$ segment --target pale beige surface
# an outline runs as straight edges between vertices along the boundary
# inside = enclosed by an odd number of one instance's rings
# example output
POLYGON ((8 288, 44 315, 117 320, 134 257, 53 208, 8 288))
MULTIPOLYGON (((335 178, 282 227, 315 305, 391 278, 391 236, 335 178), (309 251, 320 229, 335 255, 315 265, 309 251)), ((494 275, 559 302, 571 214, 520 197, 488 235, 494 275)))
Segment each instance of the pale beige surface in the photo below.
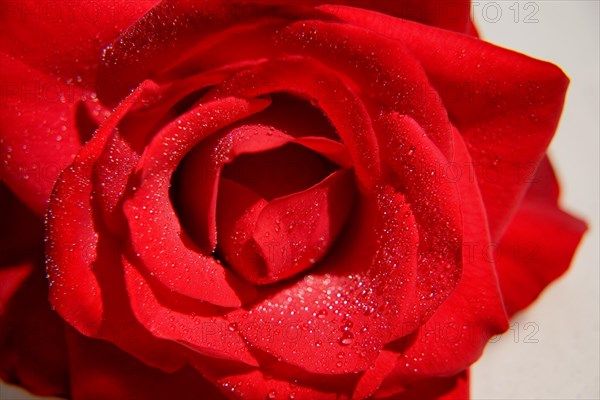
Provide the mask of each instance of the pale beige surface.
MULTIPOLYGON (((483 37, 490 41, 560 65, 570 77, 572 81, 559 131, 552 144, 550 152, 562 183, 564 206, 588 221, 590 228, 567 275, 547 289, 533 307, 517 316, 513 330, 501 337, 499 341, 489 345, 483 357, 475 366, 472 373, 472 394, 474 399, 599 399, 599 281, 598 230, 600 226, 598 213, 599 157, 599 105, 598 26, 599 10, 597 1, 521 1, 515 7, 515 1, 474 1, 473 13, 483 37), (525 337, 537 327, 538 331, 528 339, 538 339, 537 343, 526 343, 525 337), (525 23, 524 18, 534 10, 538 11, 529 19, 538 19, 537 23, 525 23), (515 22, 515 9, 520 9, 519 21, 515 22), (499 9, 503 12, 499 18, 494 12, 499 9), (515 330, 519 332, 519 340, 515 341, 515 330), (527 3, 535 3, 534 8, 527 3)), ((1 385, 0 399, 33 399, 21 391, 1 385)))

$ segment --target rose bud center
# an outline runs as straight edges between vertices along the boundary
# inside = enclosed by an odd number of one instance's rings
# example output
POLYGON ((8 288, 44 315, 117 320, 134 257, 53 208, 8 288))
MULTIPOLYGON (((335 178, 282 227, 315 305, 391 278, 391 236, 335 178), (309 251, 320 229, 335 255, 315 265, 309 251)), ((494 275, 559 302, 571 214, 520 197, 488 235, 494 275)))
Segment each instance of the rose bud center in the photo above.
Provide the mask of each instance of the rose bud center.
POLYGON ((227 266, 248 281, 257 284, 269 284, 294 276, 312 267, 325 257, 342 231, 354 204, 355 191, 354 174, 349 162, 345 147, 338 141, 320 134, 301 136, 292 136, 270 124, 252 123, 247 123, 231 127, 201 142, 186 156, 173 179, 172 197, 181 223, 192 241, 202 250, 211 252, 227 266))

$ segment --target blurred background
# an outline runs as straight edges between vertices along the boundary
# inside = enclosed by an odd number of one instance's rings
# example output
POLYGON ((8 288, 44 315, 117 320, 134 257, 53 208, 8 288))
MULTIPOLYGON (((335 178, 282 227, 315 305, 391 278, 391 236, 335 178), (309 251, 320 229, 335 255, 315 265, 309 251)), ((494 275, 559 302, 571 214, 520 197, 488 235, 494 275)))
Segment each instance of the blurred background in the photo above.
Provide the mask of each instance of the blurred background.
MULTIPOLYGON (((568 272, 546 290, 532 307, 516 316, 509 331, 488 345, 483 356, 472 369, 472 399, 600 399, 599 312, 600 297, 599 256, 599 160, 600 156, 599 95, 599 27, 600 13, 598 0, 475 1, 472 6, 472 13, 482 37, 490 42, 560 65, 572 80, 558 132, 550 147, 550 154, 562 186, 562 204, 564 208, 587 221, 589 228, 568 272)), ((0 400, 36 399, 19 389, 0 383, 0 400)))

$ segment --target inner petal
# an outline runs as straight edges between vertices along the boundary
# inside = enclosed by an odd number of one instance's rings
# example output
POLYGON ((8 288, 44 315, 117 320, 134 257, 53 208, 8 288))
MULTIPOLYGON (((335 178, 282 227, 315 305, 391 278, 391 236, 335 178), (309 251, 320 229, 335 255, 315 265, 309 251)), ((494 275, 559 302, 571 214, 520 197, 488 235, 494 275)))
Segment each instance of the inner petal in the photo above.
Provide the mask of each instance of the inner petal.
POLYGON ((303 146, 294 143, 290 143, 281 147, 258 153, 241 154, 223 168, 222 177, 226 178, 245 186, 267 201, 290 194, 302 191, 318 183, 338 168, 336 165, 321 155, 303 146))
MULTIPOLYGON (((324 137, 336 141, 340 141, 337 131, 323 111, 317 107, 316 100, 308 101, 298 96, 283 92, 275 92, 270 94, 272 102, 270 106, 256 115, 248 118, 248 121, 254 121, 271 126, 293 137, 312 136, 324 137)), ((301 87, 299 84, 290 84, 284 88, 288 90, 295 90, 300 91, 301 87)), ((332 90, 329 86, 323 83, 319 94, 327 93, 327 90, 332 90)))
POLYGON ((217 213, 218 237, 218 252, 227 263, 248 281, 259 284, 272 283, 295 275, 309 268, 324 257, 341 232, 354 204, 355 188, 352 171, 348 169, 339 169, 315 185, 303 191, 276 198, 269 202, 245 186, 224 177, 221 181, 217 213))

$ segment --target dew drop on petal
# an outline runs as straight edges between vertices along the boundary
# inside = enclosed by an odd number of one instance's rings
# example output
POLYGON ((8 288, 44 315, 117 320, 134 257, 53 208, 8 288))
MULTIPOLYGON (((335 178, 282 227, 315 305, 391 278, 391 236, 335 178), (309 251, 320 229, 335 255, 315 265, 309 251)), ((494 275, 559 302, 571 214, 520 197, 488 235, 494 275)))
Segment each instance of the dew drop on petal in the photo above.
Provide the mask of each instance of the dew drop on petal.
POLYGON ((351 344, 353 340, 354 336, 351 332, 347 331, 345 331, 339 339, 339 343, 343 346, 347 346, 351 344))

